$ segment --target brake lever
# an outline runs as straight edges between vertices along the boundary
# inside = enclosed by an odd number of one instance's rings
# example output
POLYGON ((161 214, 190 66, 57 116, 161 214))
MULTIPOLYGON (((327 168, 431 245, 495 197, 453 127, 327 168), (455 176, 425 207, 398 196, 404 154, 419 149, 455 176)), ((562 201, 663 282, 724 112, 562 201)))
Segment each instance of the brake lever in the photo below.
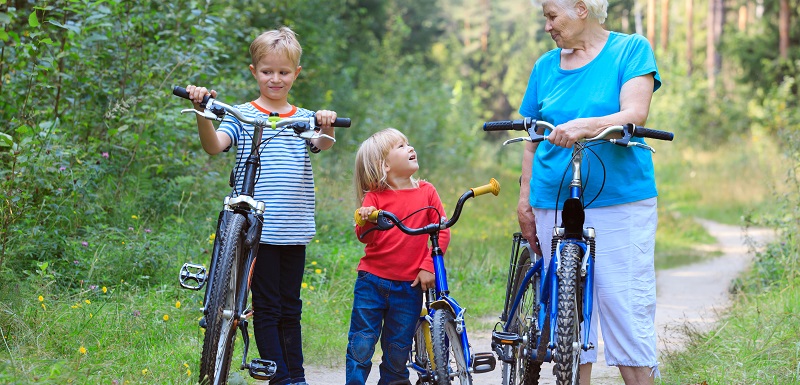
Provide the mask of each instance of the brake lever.
POLYGON ((327 138, 334 142, 336 142, 335 138, 332 137, 328 135, 319 133, 319 132, 311 130, 312 131, 305 131, 298 134, 298 137, 305 139, 327 138))
POLYGON ((220 121, 223 119, 222 118, 213 113, 209 110, 207 109, 203 111, 201 111, 194 109, 184 109, 180 111, 182 112, 180 113, 194 113, 207 119, 212 120, 220 121))
POLYGON ((532 139, 529 137, 516 137, 518 138, 513 138, 505 141, 503 144, 504 146, 508 144, 517 142, 524 141, 532 142, 532 139))

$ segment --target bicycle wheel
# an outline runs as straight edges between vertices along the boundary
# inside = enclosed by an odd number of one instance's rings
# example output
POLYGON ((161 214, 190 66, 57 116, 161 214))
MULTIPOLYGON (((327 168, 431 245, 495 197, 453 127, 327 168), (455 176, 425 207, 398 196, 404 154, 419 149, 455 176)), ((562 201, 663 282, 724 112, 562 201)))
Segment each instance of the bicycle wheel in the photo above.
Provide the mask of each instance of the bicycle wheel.
POLYGON ((577 291, 579 276, 578 269, 582 255, 581 249, 577 244, 569 243, 562 248, 560 256, 560 265, 558 289, 558 306, 556 347, 554 371, 557 385, 569 385, 578 384, 579 376, 579 369, 581 349, 580 344, 580 316, 577 291))
POLYGON ((434 371, 435 375, 435 383, 438 385, 447 385, 451 384, 451 379, 456 380, 458 384, 465 385, 472 385, 472 379, 464 357, 459 335, 457 331, 452 311, 445 309, 440 309, 435 311, 431 329, 434 360, 435 367, 434 371))
POLYGON ((508 331, 521 336, 522 340, 513 354, 514 361, 510 363, 503 362, 503 384, 538 385, 541 367, 549 340, 549 333, 542 333, 542 339, 539 345, 542 349, 537 349, 536 340, 541 328, 537 321, 540 299, 540 288, 542 276, 536 272, 524 287, 522 281, 530 268, 541 256, 534 255, 532 259, 528 249, 524 247, 515 270, 514 283, 510 295, 513 299, 521 290, 523 293, 515 313, 510 316, 509 321, 508 331), (535 359, 532 354, 534 350, 538 350, 535 359))
POLYGON ((419 367, 426 371, 419 374, 419 378, 415 385, 435 385, 432 381, 433 372, 431 359, 430 358, 433 351, 430 326, 426 320, 420 320, 417 325, 414 336, 410 360, 419 367))
POLYGON ((233 214, 223 234, 222 244, 217 263, 207 309, 206 321, 207 325, 204 339, 200 370, 200 384, 223 384, 227 383, 237 326, 235 305, 236 301, 236 290, 242 266, 244 249, 242 235, 243 230, 246 220, 242 214, 233 214))

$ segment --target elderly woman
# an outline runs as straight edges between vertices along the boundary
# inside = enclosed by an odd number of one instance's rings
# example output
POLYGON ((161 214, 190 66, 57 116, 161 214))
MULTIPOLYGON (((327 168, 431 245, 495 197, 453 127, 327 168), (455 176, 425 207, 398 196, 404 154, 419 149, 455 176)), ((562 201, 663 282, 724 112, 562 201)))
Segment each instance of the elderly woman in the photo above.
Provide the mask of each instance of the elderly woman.
MULTIPOLYGON (((579 139, 596 136, 606 127, 630 123, 645 125, 652 96, 661 84, 653 52, 646 39, 638 35, 628 35, 606 30, 603 26, 607 14, 608 0, 541 0, 546 29, 558 47, 543 55, 536 61, 519 111, 521 115, 552 123, 557 128, 548 134, 548 141, 537 144, 527 143, 522 161, 522 182, 518 207, 518 216, 523 236, 534 241, 537 233, 544 235, 538 239, 543 250, 550 250, 550 235, 560 211, 556 197, 567 195, 570 176, 564 177, 571 158, 571 148, 579 139)), ((592 319, 592 341, 597 348, 597 319, 604 335, 605 357, 609 365, 618 366, 626 384, 653 384, 657 372, 655 320, 656 296, 655 289, 654 248, 657 219, 656 185, 650 152, 604 144, 592 147, 592 153, 584 157, 584 170, 590 171, 584 178, 584 202, 592 202, 586 211, 586 226, 595 227, 597 248, 595 280, 595 309, 592 319)), ((592 363, 596 361, 597 353, 595 349, 582 354, 580 372, 582 384, 589 384, 592 363)))

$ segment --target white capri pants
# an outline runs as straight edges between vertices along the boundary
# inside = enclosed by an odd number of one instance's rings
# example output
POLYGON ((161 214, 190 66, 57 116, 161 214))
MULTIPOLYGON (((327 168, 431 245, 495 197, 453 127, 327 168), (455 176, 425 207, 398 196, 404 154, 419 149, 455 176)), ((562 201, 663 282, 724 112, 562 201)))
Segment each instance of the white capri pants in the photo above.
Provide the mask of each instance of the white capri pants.
MULTIPOLYGON (((613 366, 651 367, 654 375, 658 376, 656 352, 656 332, 655 328, 656 290, 654 258, 655 235, 657 224, 657 198, 650 199, 614 206, 587 209, 584 227, 593 227, 596 232, 596 242, 594 302, 590 333, 590 340, 596 348, 582 353, 581 363, 597 363, 598 335, 598 317, 604 339, 606 364, 613 366)), ((557 212, 561 223, 561 211, 546 209, 534 209, 537 233, 546 262, 549 262, 553 229, 557 212)))

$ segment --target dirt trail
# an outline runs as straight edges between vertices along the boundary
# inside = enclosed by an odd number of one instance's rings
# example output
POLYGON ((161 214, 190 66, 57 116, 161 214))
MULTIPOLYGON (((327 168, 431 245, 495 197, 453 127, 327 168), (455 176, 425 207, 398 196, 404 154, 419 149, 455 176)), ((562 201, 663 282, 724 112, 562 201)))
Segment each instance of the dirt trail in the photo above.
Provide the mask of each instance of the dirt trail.
MULTIPOLYGON (((753 238, 757 245, 762 245, 773 236, 772 230, 760 229, 750 229, 746 235, 740 227, 724 225, 712 221, 698 220, 719 242, 709 249, 722 251, 722 256, 703 262, 657 272, 657 293, 658 297, 656 319, 660 351, 679 349, 683 341, 682 331, 687 324, 700 329, 713 325, 718 311, 729 305, 728 290, 731 281, 746 268, 751 258, 745 243, 745 235, 753 238)), ((333 368, 315 365, 309 362, 306 368, 307 381, 312 385, 342 385, 345 381, 345 372, 343 367, 333 368)), ((592 385, 617 385, 623 383, 617 368, 606 366, 603 354, 603 344, 601 335, 598 363, 593 366, 592 385)), ((491 332, 470 330, 471 344, 476 351, 489 351, 491 332)), ((500 385, 500 373, 498 369, 492 372, 474 375, 473 382, 477 385, 500 385)), ((544 379, 540 383, 544 385, 553 384, 551 366, 541 368, 544 379)), ((379 372, 375 361, 367 385, 377 384, 379 372)), ((412 373, 412 383, 416 382, 416 375, 412 373)), ((381 360, 378 356, 372 361, 381 360)))

